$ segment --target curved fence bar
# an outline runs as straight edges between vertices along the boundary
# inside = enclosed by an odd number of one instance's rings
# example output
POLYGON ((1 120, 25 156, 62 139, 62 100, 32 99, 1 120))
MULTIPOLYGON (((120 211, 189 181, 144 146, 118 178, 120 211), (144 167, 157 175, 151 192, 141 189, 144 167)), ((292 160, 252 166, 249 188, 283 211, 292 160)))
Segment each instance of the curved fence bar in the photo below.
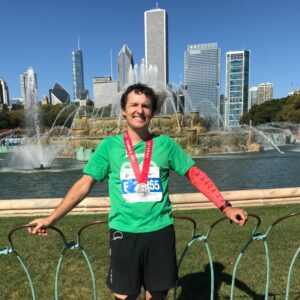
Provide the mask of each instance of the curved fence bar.
POLYGON ((255 218, 256 220, 256 225, 252 231, 252 235, 242 248, 235 262, 233 270, 231 286, 231 294, 230 299, 232 300, 234 299, 235 281, 238 267, 241 259, 244 253, 247 249, 252 243, 255 240, 262 234, 258 233, 257 232, 257 231, 261 223, 261 219, 257 216, 253 214, 249 214, 248 217, 251 218, 255 218))
POLYGON ((296 251, 294 255, 289 268, 288 277, 286 288, 286 293, 285 300, 288 300, 289 298, 290 285, 292 276, 293 268, 296 261, 297 256, 300 254, 300 246, 296 251))
MULTIPOLYGON (((268 251, 268 248, 267 239, 269 235, 276 225, 289 218, 294 217, 300 215, 300 212, 293 212, 295 213, 291 213, 279 218, 272 223, 267 230, 265 234, 264 242, 266 250, 268 251)), ((286 297, 285 299, 288 299, 289 294, 290 284, 292 274, 292 270, 294 263, 294 261, 292 261, 289 270, 287 282, 286 297)), ((265 297, 266 300, 268 299, 267 297, 269 293, 270 272, 270 261, 269 264, 267 280, 268 285, 266 286, 265 297)), ((295 256, 294 257, 296 260, 297 255, 295 256)))
POLYGON ((59 298, 59 276, 61 268, 62 263, 64 258, 65 253, 69 250, 72 250, 77 248, 77 244, 74 242, 64 243, 64 248, 61 252, 59 260, 56 268, 55 277, 55 300, 58 300, 59 298))
POLYGON ((20 263, 22 267, 25 272, 26 276, 28 280, 31 292, 32 299, 35 300, 36 298, 36 294, 34 286, 34 283, 28 267, 24 259, 18 252, 14 247, 13 242, 13 234, 17 231, 24 229, 26 229, 33 226, 34 225, 25 224, 27 225, 23 225, 13 228, 8 234, 8 240, 10 247, 11 253, 12 253, 16 256, 20 263))
MULTIPOLYGON (((193 219, 189 217, 185 216, 176 216, 173 218, 177 219, 186 220, 192 223, 192 238, 188 243, 180 256, 177 267, 178 267, 178 273, 183 260, 191 246, 196 242, 204 242, 209 260, 210 267, 211 283, 211 294, 210 299, 213 300, 214 296, 214 275, 213 260, 206 236, 200 234, 196 234, 196 221, 193 219)), ((177 296, 178 281, 176 284, 174 288, 174 300, 176 300, 177 296)))
MULTIPOLYGON (((244 244, 235 262, 232 274, 231 282, 230 299, 234 299, 237 272, 241 259, 249 247, 254 241, 263 241, 264 250, 266 262, 266 274, 265 295, 264 299, 267 300, 269 296, 270 280, 270 263, 268 237, 276 225, 292 217, 300 216, 300 212, 294 212, 279 218, 268 227, 265 233, 259 233, 258 230, 261 224, 261 220, 257 215, 249 214, 249 219, 255 219, 254 229, 252 229, 250 238, 244 244)), ((96 276, 90 259, 81 241, 83 233, 92 226, 107 224, 107 220, 89 223, 81 227, 77 232, 76 241, 68 242, 63 232, 54 226, 48 228, 59 234, 64 246, 60 254, 55 273, 55 300, 59 300, 59 278, 64 257, 67 251, 78 249, 83 256, 88 267, 91 276, 93 292, 93 299, 97 300, 96 276)), ((215 277, 213 257, 209 245, 209 238, 212 230, 227 219, 226 217, 221 218, 212 223, 205 235, 197 233, 197 223, 193 218, 180 215, 173 217, 177 220, 188 221, 191 225, 191 237, 188 241, 179 257, 178 264, 178 271, 180 270, 182 263, 192 246, 197 242, 204 242, 210 266, 210 277, 211 281, 210 290, 210 299, 213 300, 214 298, 215 277)), ((27 224, 12 229, 8 234, 8 238, 9 246, 5 248, 0 249, 0 255, 8 255, 12 254, 16 256, 26 274, 27 279, 29 283, 32 299, 35 300, 36 296, 35 286, 28 267, 24 259, 15 248, 13 240, 14 233, 21 230, 35 225, 27 224)), ((295 263, 300 254, 300 246, 295 252, 290 263, 288 272, 285 295, 285 300, 289 299, 291 284, 295 263)), ((178 281, 174 288, 174 300, 177 298, 178 281)))
POLYGON ((78 230, 77 237, 77 244, 80 250, 86 261, 92 278, 93 294, 93 299, 96 300, 97 298, 96 282, 96 278, 94 270, 92 266, 92 264, 84 248, 81 244, 81 235, 84 230, 92 226, 100 224, 106 224, 109 222, 105 221, 94 221, 96 222, 89 223, 85 225, 78 230))
MULTIPOLYGON (((8 236, 8 241, 10 246, 9 248, 11 253, 12 253, 16 256, 25 272, 30 286, 32 297, 32 299, 36 300, 36 294, 34 286, 34 283, 28 267, 24 259, 18 252, 15 248, 13 244, 13 234, 17 231, 35 226, 32 224, 25 224, 27 225, 22 225, 12 229, 9 233, 8 236)), ((53 226, 50 226, 49 229, 51 229, 59 233, 62 238, 64 243, 67 244, 64 234, 57 228, 53 226)))
POLYGON ((79 250, 83 256, 88 266, 89 271, 92 279, 93 295, 93 299, 95 300, 97 299, 96 284, 95 272, 94 271, 90 260, 84 248, 81 244, 80 242, 81 234, 83 230, 93 225, 100 224, 105 224, 108 222, 106 221, 97 221, 95 222, 89 223, 80 228, 77 233, 76 242, 73 241, 68 243, 66 240, 62 235, 64 242, 64 248, 61 253, 60 258, 57 265, 55 277, 55 300, 59 300, 59 275, 61 270, 61 266, 66 252, 70 250, 74 250, 79 249, 79 250))
MULTIPOLYGON (((267 238, 276 225, 287 219, 291 218, 292 217, 299 216, 300 214, 300 212, 293 212, 295 213, 291 213, 279 218, 271 224, 265 234, 265 240, 267 240, 267 238)), ((299 249, 298 249, 295 254, 290 265, 288 275, 286 291, 286 295, 285 299, 287 300, 289 297, 290 281, 291 283, 292 272, 294 264, 299 253, 299 249)), ((270 289, 266 290, 266 295, 268 295, 269 290, 270 289)))

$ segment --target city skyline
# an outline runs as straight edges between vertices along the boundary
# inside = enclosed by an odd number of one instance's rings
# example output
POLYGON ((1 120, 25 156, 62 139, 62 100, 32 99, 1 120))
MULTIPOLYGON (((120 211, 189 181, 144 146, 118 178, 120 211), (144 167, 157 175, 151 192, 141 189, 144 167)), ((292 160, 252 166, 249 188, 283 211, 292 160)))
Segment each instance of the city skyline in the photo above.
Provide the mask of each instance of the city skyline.
MULTIPOLYGON (((145 56, 144 41, 144 12, 156 8, 156 2, 132 0, 127 2, 119 1, 106 2, 93 0, 81 1, 74 1, 71 6, 67 3, 62 3, 57 0, 43 2, 14 0, 2 4, 2 16, 0 24, 5 33, 2 37, 0 51, 0 77, 6 81, 11 99, 21 96, 19 77, 32 65, 38 77, 39 99, 48 94, 48 91, 57 81, 72 95, 72 77, 71 54, 77 47, 77 38, 80 37, 84 61, 84 69, 85 87, 92 96, 93 77, 111 75, 110 52, 113 56, 113 79, 117 79, 117 55, 123 44, 127 44, 131 50, 138 65, 145 56), (56 22, 50 21, 54 14, 56 22)), ((296 0, 278 1, 266 1, 254 0, 250 3, 236 0, 225 2, 220 0, 197 2, 189 0, 185 2, 167 0, 158 2, 158 8, 165 9, 168 15, 169 47, 169 83, 184 83, 184 52, 188 44, 217 43, 221 51, 221 93, 225 94, 225 52, 230 51, 249 49, 251 53, 250 70, 250 88, 266 81, 274 84, 274 98, 284 97, 293 89, 300 87, 299 69, 300 65, 298 50, 300 42, 296 33, 299 23, 298 13, 300 5, 296 0)))

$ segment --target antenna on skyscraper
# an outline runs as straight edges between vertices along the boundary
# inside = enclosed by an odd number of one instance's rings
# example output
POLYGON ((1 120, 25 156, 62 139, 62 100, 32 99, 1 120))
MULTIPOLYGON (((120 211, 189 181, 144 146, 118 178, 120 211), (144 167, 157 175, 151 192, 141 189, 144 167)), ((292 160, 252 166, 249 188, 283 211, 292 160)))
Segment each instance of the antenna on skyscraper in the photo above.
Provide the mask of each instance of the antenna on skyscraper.
POLYGON ((111 75, 112 80, 113 78, 113 68, 112 53, 112 49, 110 49, 110 61, 111 75))
POLYGON ((80 37, 78 35, 78 50, 80 50, 80 37))

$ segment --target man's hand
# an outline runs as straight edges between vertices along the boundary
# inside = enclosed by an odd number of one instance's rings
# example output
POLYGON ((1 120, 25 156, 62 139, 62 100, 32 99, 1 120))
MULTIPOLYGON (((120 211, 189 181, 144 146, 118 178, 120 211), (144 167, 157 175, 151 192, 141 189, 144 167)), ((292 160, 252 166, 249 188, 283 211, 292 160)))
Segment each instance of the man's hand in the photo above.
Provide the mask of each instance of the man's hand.
POLYGON ((227 207, 223 212, 231 221, 240 226, 242 226, 246 223, 248 216, 247 212, 242 209, 230 207, 227 207))
POLYGON ((49 217, 47 217, 43 218, 35 219, 28 224, 33 226, 29 227, 28 228, 28 232, 31 234, 41 236, 47 236, 48 234, 47 229, 52 223, 49 217))

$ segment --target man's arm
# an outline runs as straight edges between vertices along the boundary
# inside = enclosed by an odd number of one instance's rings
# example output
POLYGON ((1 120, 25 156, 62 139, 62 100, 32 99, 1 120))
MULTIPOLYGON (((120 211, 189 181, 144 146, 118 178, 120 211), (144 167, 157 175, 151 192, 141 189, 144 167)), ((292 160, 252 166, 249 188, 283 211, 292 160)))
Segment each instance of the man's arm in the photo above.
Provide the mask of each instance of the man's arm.
POLYGON ((43 236, 47 235, 47 227, 53 224, 79 204, 88 194, 95 182, 95 181, 91 176, 87 175, 83 175, 71 188, 66 195, 62 201, 49 216, 43 218, 35 219, 28 224, 36 225, 28 228, 29 233, 38 235, 43 236))
POLYGON ((239 225, 242 226, 244 225, 247 219, 248 214, 244 210, 237 208, 232 208, 230 203, 224 199, 222 195, 219 190, 214 183, 205 173, 195 166, 192 166, 186 173, 185 175, 190 182, 203 194, 219 208, 230 220, 239 225))

